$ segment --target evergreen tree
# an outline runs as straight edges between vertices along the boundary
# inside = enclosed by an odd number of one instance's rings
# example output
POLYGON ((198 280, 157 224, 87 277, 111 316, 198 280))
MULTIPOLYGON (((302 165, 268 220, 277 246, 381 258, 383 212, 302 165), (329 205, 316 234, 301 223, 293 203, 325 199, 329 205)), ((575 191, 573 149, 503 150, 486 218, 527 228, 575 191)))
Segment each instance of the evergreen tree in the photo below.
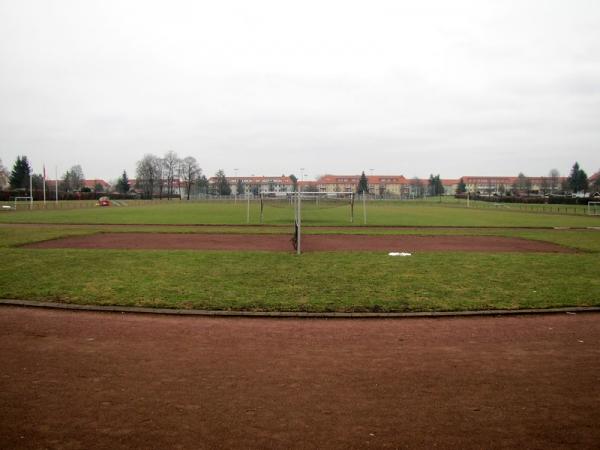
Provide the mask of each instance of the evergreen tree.
POLYGON ((463 178, 461 178, 457 186, 456 191, 457 194, 461 194, 466 193, 467 189, 466 185, 464 182, 463 178))
POLYGON ((293 184, 293 192, 297 192, 298 190, 298 178, 293 174, 292 173, 289 177, 293 184))
POLYGON ((126 194, 129 190, 130 189, 129 184, 129 180, 127 176, 126 171, 124 170, 122 175, 118 180, 116 187, 118 192, 124 194, 126 194))
POLYGON ((366 176, 364 171, 363 171, 359 180, 359 183, 357 189, 357 193, 361 194, 365 193, 369 193, 368 182, 368 180, 366 176))
POLYGON ((431 174, 429 180, 429 194, 432 196, 443 195, 444 191, 443 185, 441 181, 440 175, 433 176, 433 174, 431 174))
POLYGON ((569 176, 567 179, 568 185, 570 189, 574 192, 578 191, 577 190, 579 171, 580 170, 578 162, 575 162, 572 168, 569 176))
POLYGON ((199 192, 204 194, 208 194, 209 186, 208 180, 205 175, 201 175, 197 182, 198 190, 199 192))
POLYGON ((571 170, 571 172, 567 180, 569 188, 574 193, 583 191, 584 192, 588 190, 588 178, 586 172, 582 170, 576 161, 571 170))
POLYGON ((18 156, 16 160, 9 178, 10 187, 13 189, 28 188, 29 186, 29 178, 31 174, 31 168, 26 156, 18 156))
POLYGON ((244 186, 241 179, 239 178, 238 178, 236 187, 236 191, 237 195, 243 195, 244 193, 244 186))
POLYGON ((231 189, 229 185, 228 181, 224 172, 221 168, 215 175, 216 179, 215 186, 217 194, 222 195, 231 195, 231 189))

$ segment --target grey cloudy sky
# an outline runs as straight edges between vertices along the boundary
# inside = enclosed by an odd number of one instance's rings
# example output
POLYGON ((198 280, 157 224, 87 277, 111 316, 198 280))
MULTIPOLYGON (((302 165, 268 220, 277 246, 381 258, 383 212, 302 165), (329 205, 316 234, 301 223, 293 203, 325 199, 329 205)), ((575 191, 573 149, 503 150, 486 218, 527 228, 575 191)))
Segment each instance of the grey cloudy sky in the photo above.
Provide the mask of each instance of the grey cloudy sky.
POLYGON ((527 0, 303 1, 82 1, 0 0, 0 158, 9 168, 18 154, 26 154, 40 173, 43 161, 52 173, 57 165, 60 174, 73 164, 81 164, 87 178, 116 179, 124 168, 133 178, 136 162, 146 153, 162 154, 169 150, 195 157, 208 175, 222 167, 230 175, 239 167, 239 174, 299 174, 301 166, 310 178, 326 173, 358 173, 362 170, 424 177, 436 172, 447 178, 474 174, 497 175, 545 175, 553 167, 565 174, 576 159, 589 174, 600 168, 600 0, 527 0))

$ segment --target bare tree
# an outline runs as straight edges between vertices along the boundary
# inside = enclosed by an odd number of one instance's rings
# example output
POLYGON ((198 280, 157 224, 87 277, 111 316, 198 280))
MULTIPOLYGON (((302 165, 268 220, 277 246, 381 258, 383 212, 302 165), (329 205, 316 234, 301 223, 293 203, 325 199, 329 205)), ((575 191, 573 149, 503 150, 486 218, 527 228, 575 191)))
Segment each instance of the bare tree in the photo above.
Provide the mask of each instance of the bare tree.
POLYGON ((520 194, 521 195, 524 193, 528 194, 528 189, 530 188, 531 184, 530 180, 521 172, 520 172, 517 177, 513 184, 513 190, 520 194))
POLYGON ((151 199, 155 191, 156 186, 160 181, 160 179, 157 172, 159 163, 159 158, 151 154, 146 154, 141 160, 137 162, 136 172, 137 186, 142 189, 144 198, 151 199))
POLYGON ((202 172, 195 158, 191 157, 186 157, 181 161, 180 168, 180 178, 183 182, 186 192, 187 200, 191 199, 190 198, 190 193, 192 188, 196 183, 202 172))
POLYGON ((163 158, 157 158, 154 162, 154 168, 156 175, 157 185, 155 189, 158 191, 159 199, 162 199, 165 183, 165 166, 163 158))
POLYGON ((6 188, 9 184, 9 173, 7 169, 2 163, 1 158, 0 161, 0 189, 2 189, 6 188))
POLYGON ((556 169, 552 169, 549 173, 549 184, 550 192, 553 193, 560 188, 560 175, 558 170, 556 169))
POLYGON ((80 165, 76 165, 71 167, 63 176, 62 184, 65 191, 70 192, 79 190, 83 187, 85 179, 84 176, 83 171, 80 165))
POLYGON ((170 151, 165 154, 163 161, 164 173, 166 180, 167 188, 167 192, 169 200, 173 194, 174 190, 175 178, 179 171, 180 164, 180 160, 175 152, 170 151))
POLYGON ((549 178, 545 177, 540 177, 540 184, 539 182, 540 193, 545 196, 548 192, 550 188, 550 183, 549 178))

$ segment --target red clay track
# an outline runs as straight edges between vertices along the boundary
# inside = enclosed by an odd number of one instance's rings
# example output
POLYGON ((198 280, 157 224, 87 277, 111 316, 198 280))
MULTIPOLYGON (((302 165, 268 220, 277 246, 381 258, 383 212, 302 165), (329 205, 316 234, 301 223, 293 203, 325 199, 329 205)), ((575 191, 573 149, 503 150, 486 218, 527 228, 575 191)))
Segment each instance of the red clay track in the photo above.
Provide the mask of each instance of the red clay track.
MULTIPOLYGON (((425 236, 403 235, 302 235, 302 252, 321 251, 468 251, 491 252, 550 252, 573 253, 575 250, 555 244, 517 238, 490 236, 425 236)), ((99 249, 159 249, 182 250, 221 250, 244 251, 293 251, 290 235, 276 234, 192 234, 170 233, 103 233, 94 235, 70 237, 30 244, 28 248, 76 248, 99 249)))
POLYGON ((201 318, 65 312, 0 306, 0 448, 67 448, 71 449, 120 448, 366 448, 521 448, 525 449, 597 448, 600 438, 600 316, 596 314, 556 315, 525 317, 388 320, 321 320, 201 318))

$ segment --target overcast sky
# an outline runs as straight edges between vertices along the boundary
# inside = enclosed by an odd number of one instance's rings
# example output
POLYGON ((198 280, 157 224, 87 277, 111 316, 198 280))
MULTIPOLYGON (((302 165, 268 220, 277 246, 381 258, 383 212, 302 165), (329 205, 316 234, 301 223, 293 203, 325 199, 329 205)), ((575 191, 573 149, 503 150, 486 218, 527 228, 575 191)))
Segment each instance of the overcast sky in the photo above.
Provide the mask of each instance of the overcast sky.
POLYGON ((276 175, 305 172, 309 179, 324 173, 376 173, 426 177, 433 173, 448 178, 464 175, 545 175, 554 167, 565 175, 576 159, 590 175, 600 168, 600 0, 535 0, 295 1, 82 1, 0 0, 0 159, 10 169, 17 155, 27 155, 38 173, 44 162, 49 173, 58 165, 59 176, 73 164, 80 164, 87 178, 116 179, 124 169, 134 178, 136 162, 146 153, 161 155, 172 149, 181 157, 194 156, 209 176, 221 167, 229 174, 276 175))

